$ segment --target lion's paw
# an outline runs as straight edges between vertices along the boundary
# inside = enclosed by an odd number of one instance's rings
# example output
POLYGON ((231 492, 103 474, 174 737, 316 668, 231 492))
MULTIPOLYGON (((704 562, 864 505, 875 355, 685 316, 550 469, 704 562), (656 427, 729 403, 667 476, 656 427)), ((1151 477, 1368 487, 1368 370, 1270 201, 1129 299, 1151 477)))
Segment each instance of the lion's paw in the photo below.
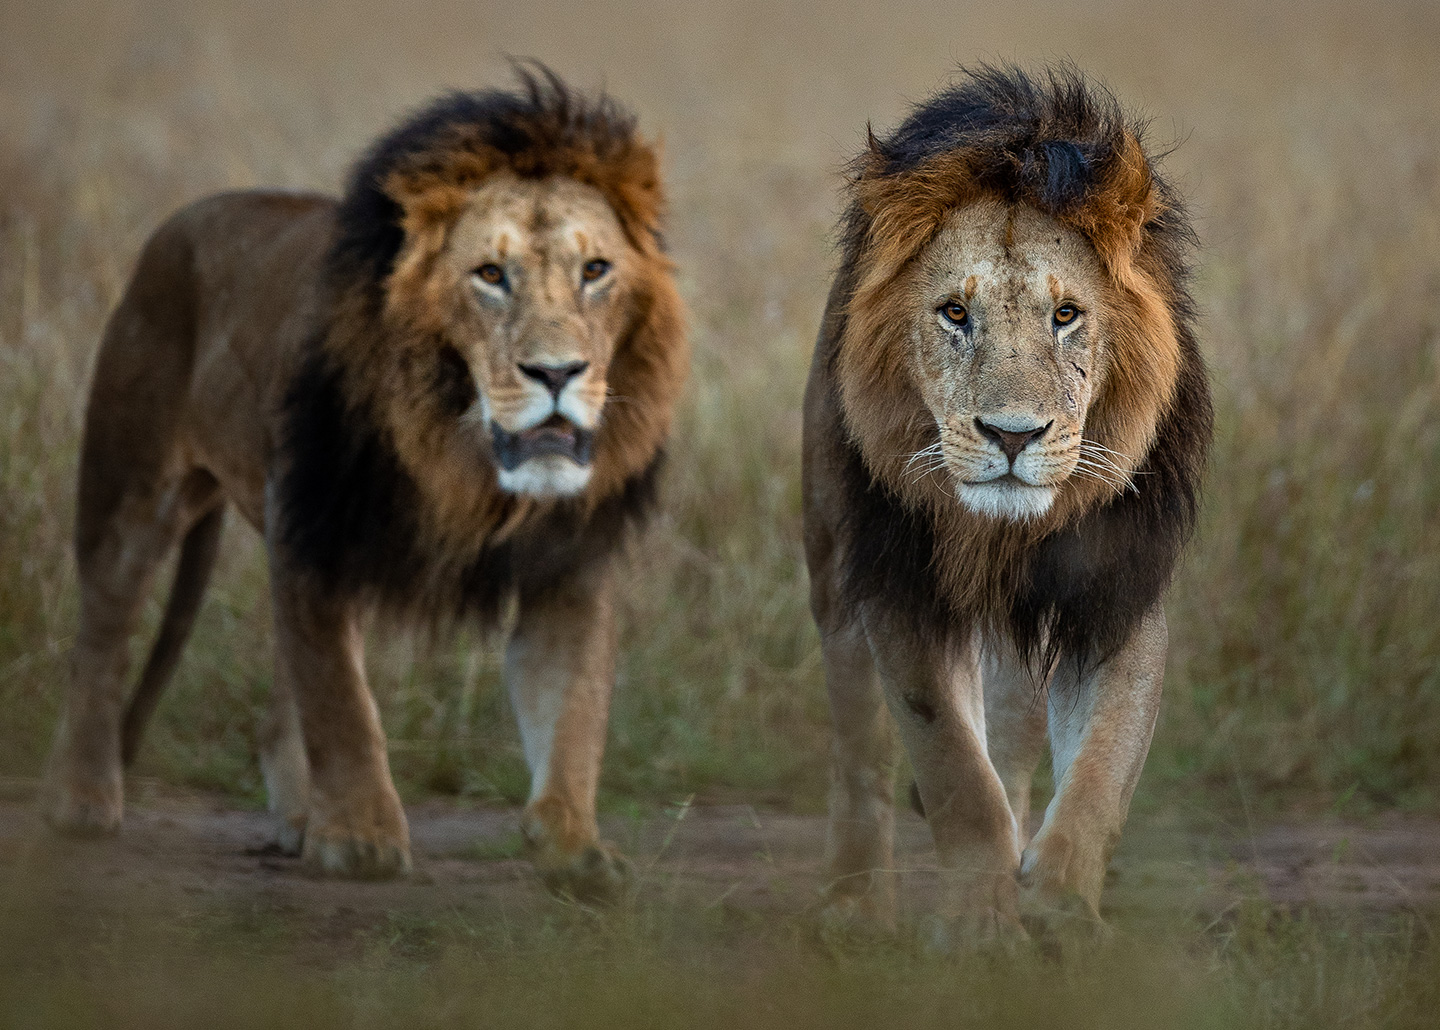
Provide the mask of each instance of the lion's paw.
POLYGON ((82 782, 71 779, 63 779, 50 785, 45 792, 42 808, 44 819, 57 832, 67 836, 92 837, 114 834, 120 829, 123 812, 123 788, 119 776, 112 780, 82 782))
POLYGON ((1028 889, 1022 895, 1022 920, 1034 938, 1049 947, 1057 949, 1063 954, 1067 949, 1100 947, 1110 943, 1114 937, 1114 931, 1078 893, 1070 892, 1057 895, 1028 889))
POLYGON ((623 901, 633 889, 634 873, 631 863, 610 844, 602 842, 588 845, 568 860, 558 857, 545 861, 537 861, 537 869, 545 886, 556 896, 593 906, 611 906, 623 901))
POLYGON ((997 908, 986 907, 951 917, 932 916, 923 926, 921 940, 926 950, 939 955, 953 955, 996 950, 1008 953, 1029 940, 1029 936, 1019 919, 1012 914, 997 908))
POLYGON ((355 835, 338 834, 332 831, 306 833, 303 847, 303 862, 308 868, 322 875, 358 879, 384 879, 410 874, 412 866, 408 845, 402 841, 367 838, 355 835))
POLYGON ((402 807, 392 789, 362 803, 353 802, 345 808, 329 813, 313 811, 304 832, 302 860, 309 869, 322 875, 361 879, 381 879, 410 874, 411 860, 408 829, 402 807))

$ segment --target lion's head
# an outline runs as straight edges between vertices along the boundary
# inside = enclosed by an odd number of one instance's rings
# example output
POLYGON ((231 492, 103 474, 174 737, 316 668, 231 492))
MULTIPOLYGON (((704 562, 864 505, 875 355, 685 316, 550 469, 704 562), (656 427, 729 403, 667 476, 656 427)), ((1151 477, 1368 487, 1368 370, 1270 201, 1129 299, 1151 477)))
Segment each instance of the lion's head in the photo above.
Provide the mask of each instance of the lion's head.
POLYGON ((661 235, 664 204, 657 151, 636 132, 634 119, 606 96, 585 97, 539 66, 517 69, 522 89, 451 94, 418 113, 376 144, 356 168, 336 215, 337 237, 327 262, 329 316, 319 345, 291 391, 287 447, 295 453, 285 492, 292 549, 332 576, 389 596, 480 591, 487 606, 496 585, 514 584, 526 546, 548 547, 549 560, 525 568, 560 573, 608 551, 619 528, 644 506, 688 365, 681 305, 661 235), (571 550, 556 549, 557 533, 571 550))
POLYGON ((919 111, 887 141, 874 140, 858 164, 849 243, 858 274, 838 358, 848 422, 875 470, 916 499, 947 492, 976 514, 998 519, 1062 521, 1128 488, 1175 391, 1181 365, 1180 318, 1189 309, 1173 251, 1188 233, 1175 201, 1151 167, 1136 129, 1108 99, 1061 71, 1044 85, 1005 70, 984 72, 919 111))
POLYGON ((849 582, 851 595, 907 597, 906 609, 948 625, 958 616, 1007 623, 1021 646, 1104 651, 1163 589, 1194 519, 1212 417, 1204 369, 1192 332, 1186 253, 1194 238, 1179 198, 1160 177, 1138 124, 1105 92, 1068 67, 1036 79, 1009 67, 980 69, 916 108, 895 133, 875 139, 855 163, 844 233, 845 252, 823 341, 828 380, 847 442, 849 582))

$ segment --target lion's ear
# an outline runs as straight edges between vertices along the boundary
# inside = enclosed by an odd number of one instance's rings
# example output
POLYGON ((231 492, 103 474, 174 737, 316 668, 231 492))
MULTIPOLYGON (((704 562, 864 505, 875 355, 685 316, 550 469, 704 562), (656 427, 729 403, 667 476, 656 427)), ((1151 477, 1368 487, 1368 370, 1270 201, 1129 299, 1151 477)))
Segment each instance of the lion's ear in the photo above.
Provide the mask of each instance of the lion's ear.
POLYGON ((885 172, 888 159, 877 149, 872 149, 857 162, 853 194, 870 221, 866 238, 868 269, 860 289, 886 283, 932 240, 952 211, 976 200, 980 194, 970 153, 961 149, 930 160, 915 169, 903 172, 885 172))
MULTIPOLYGON (((433 274, 436 260, 445 249, 450 228, 462 213, 474 190, 469 183, 422 172, 409 174, 393 173, 383 183, 384 192, 402 208, 399 222, 404 238, 386 285, 387 309, 415 321, 421 312, 432 313, 444 310, 444 298, 433 274)), ((428 331, 437 331, 440 325, 427 323, 418 327, 428 331)))
POLYGON ((1145 227, 1163 212, 1163 202, 1159 193, 1159 187, 1140 141, 1132 131, 1126 130, 1114 153, 1103 169, 1100 183, 1094 194, 1077 215, 1078 228, 1092 241, 1102 260, 1113 273, 1122 278, 1128 275, 1131 263, 1144 241, 1145 227))
POLYGON ((408 239, 414 234, 422 234, 438 225, 450 224, 458 217, 473 191, 473 183, 468 177, 463 179, 426 171, 412 172, 392 172, 382 184, 383 192, 398 204, 402 210, 401 227, 408 239))

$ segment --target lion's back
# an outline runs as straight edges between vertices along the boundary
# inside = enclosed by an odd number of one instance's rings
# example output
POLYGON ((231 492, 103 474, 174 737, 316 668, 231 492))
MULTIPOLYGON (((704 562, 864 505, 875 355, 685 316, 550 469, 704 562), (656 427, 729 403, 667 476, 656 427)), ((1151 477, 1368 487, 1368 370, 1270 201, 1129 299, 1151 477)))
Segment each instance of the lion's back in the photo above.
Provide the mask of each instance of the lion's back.
POLYGON ((87 410, 80 483, 80 511, 106 511, 110 481, 164 465, 180 450, 197 456, 226 486, 248 518, 257 522, 262 508, 263 468, 274 439, 273 421, 299 349, 314 333, 320 319, 324 260, 333 236, 335 200, 316 193, 256 190, 216 194, 183 207, 158 227, 143 248, 125 293, 108 322, 98 353, 87 410))

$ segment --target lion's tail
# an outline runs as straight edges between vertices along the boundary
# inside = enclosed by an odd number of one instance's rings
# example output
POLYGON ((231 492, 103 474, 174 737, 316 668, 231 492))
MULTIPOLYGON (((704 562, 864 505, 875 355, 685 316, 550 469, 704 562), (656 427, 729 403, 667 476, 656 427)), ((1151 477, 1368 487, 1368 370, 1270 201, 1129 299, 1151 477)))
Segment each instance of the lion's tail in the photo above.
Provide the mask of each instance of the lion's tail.
POLYGON ((165 687, 175 671, 183 647, 193 627, 196 615, 216 561, 223 528, 225 507, 222 503, 205 515, 189 529, 183 541, 174 580, 159 632, 134 693, 125 712, 121 740, 123 764, 128 767, 137 753, 144 731, 165 687))

